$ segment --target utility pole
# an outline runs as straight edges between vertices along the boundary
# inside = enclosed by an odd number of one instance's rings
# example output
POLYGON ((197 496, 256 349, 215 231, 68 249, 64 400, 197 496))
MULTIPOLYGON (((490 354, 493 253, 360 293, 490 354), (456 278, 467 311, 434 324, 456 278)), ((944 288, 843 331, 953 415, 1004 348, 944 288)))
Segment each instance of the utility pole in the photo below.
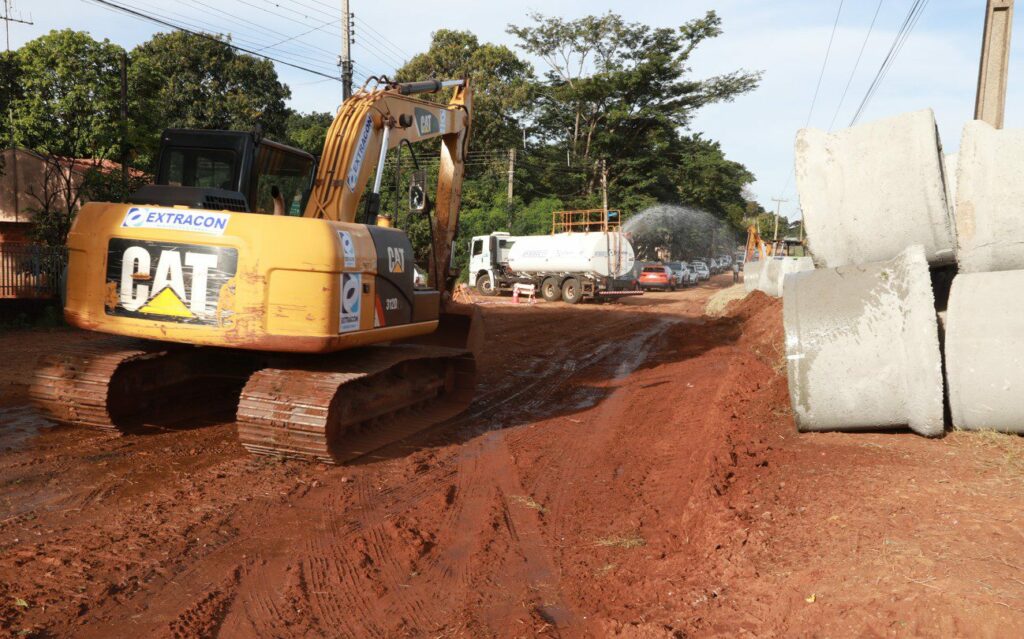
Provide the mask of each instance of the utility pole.
POLYGON ((516 150, 514 147, 509 149, 508 183, 507 186, 507 200, 510 204, 513 199, 514 170, 516 157, 516 150))
POLYGON ((12 5, 11 0, 4 0, 4 15, 0 16, 0 20, 4 21, 5 33, 5 47, 8 52, 10 49, 10 44, 9 33, 10 23, 18 23, 27 25, 31 25, 35 24, 29 19, 27 21, 21 18, 15 18, 11 16, 12 5))
POLYGON ((1013 12, 1013 0, 987 0, 974 118, 988 123, 999 130, 1003 127, 1013 12))
POLYGON ((780 211, 781 203, 788 202, 788 199, 778 198, 772 198, 772 201, 776 202, 777 206, 774 221, 773 239, 773 243, 778 241, 778 228, 780 216, 780 211))
POLYGON ((349 0, 342 0, 342 52, 339 58, 339 66, 341 70, 343 89, 343 99, 347 100, 351 97, 352 91, 353 68, 351 56, 351 45, 353 41, 352 34, 353 25, 352 16, 350 12, 349 0))

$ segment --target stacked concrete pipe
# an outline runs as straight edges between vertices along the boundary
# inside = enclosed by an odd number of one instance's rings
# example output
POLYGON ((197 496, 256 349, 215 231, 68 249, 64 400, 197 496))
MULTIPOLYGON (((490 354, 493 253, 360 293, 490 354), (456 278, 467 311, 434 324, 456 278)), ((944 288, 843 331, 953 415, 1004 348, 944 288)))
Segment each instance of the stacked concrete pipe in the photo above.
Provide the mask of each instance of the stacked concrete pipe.
POLYGON ((955 278, 950 295, 945 327, 945 349, 950 408, 954 427, 970 430, 991 430, 1024 433, 1024 296, 1024 270, 1000 272, 961 274, 955 278))
POLYGON ((921 244, 929 264, 940 265, 954 262, 954 231, 944 178, 944 160, 932 110, 926 109, 831 133, 815 129, 804 129, 798 132, 795 145, 796 179, 808 243, 817 263, 824 268, 892 259, 909 245, 921 244))
POLYGON ((792 274, 787 279, 784 295, 784 320, 789 392, 799 431, 858 430, 905 427, 928 437, 943 433, 943 390, 938 331, 925 248, 915 244, 890 260, 857 266, 847 266, 792 274))
POLYGON ((748 260, 743 263, 743 275, 744 287, 747 294, 760 289, 762 273, 764 268, 765 260, 760 260, 752 261, 748 260))
POLYGON ((958 158, 957 235, 959 273, 953 281, 946 316, 945 348, 948 392, 953 426, 963 429, 1024 433, 1024 296, 1024 241, 1019 232, 1020 221, 1024 218, 1024 182, 1020 179, 1024 164, 1024 130, 998 130, 981 121, 972 121, 965 125, 958 158))
POLYGON ((744 279, 745 289, 748 293, 758 289, 773 297, 782 297, 786 278, 789 274, 815 269, 811 257, 778 256, 751 262, 744 263, 744 279))
POLYGON ((999 130, 982 121, 971 121, 964 128, 957 163, 957 259, 961 273, 969 273, 1024 269, 1024 238, 1021 234, 1020 223, 1024 216, 1024 182, 1020 173, 1024 164, 1024 130, 999 130))

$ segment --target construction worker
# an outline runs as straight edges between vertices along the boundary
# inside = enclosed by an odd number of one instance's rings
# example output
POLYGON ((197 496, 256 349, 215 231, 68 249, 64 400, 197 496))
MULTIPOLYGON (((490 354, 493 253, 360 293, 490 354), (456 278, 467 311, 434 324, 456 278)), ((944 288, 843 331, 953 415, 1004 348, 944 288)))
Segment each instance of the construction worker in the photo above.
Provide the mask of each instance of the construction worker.
POLYGON ((738 261, 734 259, 732 263, 732 267, 733 281, 734 284, 739 282, 740 278, 740 272, 739 265, 738 261))

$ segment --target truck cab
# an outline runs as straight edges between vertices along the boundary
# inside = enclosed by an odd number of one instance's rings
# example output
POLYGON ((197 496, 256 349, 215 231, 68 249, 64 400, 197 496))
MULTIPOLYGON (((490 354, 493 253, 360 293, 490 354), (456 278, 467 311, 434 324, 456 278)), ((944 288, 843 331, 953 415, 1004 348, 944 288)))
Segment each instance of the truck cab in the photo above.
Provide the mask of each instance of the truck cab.
POLYGON ((470 241, 469 280, 469 286, 476 288, 484 295, 495 295, 500 292, 501 272, 507 265, 509 252, 517 239, 506 232, 495 232, 486 236, 475 236, 470 241))

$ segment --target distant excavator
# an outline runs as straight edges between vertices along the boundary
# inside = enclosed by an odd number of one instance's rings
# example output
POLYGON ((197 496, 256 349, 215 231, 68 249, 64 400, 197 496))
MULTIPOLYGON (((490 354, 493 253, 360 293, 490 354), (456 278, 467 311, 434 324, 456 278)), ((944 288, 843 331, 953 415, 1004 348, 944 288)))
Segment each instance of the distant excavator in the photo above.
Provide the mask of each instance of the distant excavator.
POLYGON ((36 404, 61 423, 124 431, 152 422, 155 415, 165 422, 227 404, 236 411, 240 442, 250 452, 333 463, 349 461, 460 412, 469 404, 475 381, 474 353, 482 340, 482 324, 476 307, 452 302, 451 291, 458 274, 449 265, 457 228, 472 109, 471 89, 467 80, 393 83, 384 80, 344 101, 332 122, 318 166, 311 155, 250 132, 167 130, 162 138, 155 184, 141 188, 127 203, 88 203, 82 207, 69 234, 65 318, 72 326, 115 335, 43 358, 30 392, 36 404), (441 143, 438 181, 433 206, 421 179, 410 188, 410 211, 429 216, 431 235, 427 287, 414 283, 414 253, 408 235, 380 212, 380 191, 387 151, 436 137, 441 143), (412 97, 448 89, 453 93, 447 105, 412 97))

